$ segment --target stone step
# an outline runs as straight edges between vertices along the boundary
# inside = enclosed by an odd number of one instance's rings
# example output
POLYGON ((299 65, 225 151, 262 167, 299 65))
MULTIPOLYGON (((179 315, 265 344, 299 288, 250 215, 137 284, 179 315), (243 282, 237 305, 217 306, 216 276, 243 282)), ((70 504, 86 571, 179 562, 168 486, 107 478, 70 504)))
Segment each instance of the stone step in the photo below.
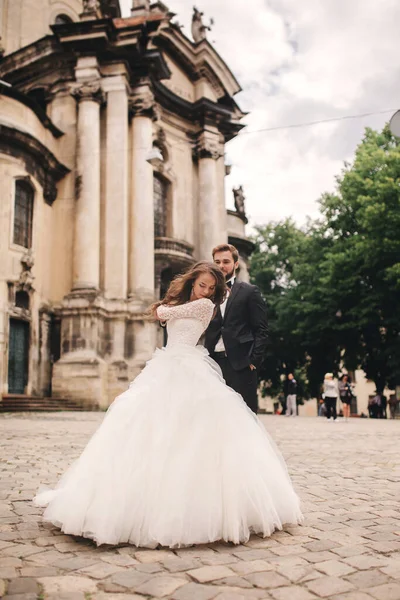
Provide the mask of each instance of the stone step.
POLYGON ((67 411, 84 411, 93 410, 79 402, 67 399, 51 398, 28 396, 12 394, 4 395, 0 403, 0 412, 25 412, 40 411, 44 412, 67 411))

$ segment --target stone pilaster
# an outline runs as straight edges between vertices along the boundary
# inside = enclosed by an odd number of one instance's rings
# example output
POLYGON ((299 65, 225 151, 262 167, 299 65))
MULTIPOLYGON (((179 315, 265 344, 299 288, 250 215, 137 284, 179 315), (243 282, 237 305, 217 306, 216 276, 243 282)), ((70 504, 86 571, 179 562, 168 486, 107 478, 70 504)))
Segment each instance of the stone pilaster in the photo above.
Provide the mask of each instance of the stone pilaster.
POLYGON ((76 203, 74 250, 73 273, 73 290, 99 289, 100 238, 100 105, 104 100, 104 96, 101 86, 101 80, 84 81, 77 85, 73 92, 78 101, 77 167, 75 197, 76 203))
POLYGON ((149 13, 150 9, 150 4, 149 0, 132 0, 131 15, 132 17, 145 16, 149 13))
POLYGON ((153 170, 147 160, 152 147, 153 127, 152 120, 154 112, 154 98, 149 85, 145 84, 134 89, 129 105, 132 117, 131 130, 131 183, 130 216, 129 223, 130 239, 128 277, 128 290, 130 297, 136 298, 148 303, 153 299, 155 271, 154 260, 154 214, 153 191, 153 170))
POLYGON ((51 380, 51 371, 52 369, 50 351, 51 314, 45 309, 41 309, 39 312, 39 373, 38 390, 41 396, 50 396, 51 380))
POLYGON ((198 258, 202 260, 211 260, 211 252, 213 247, 221 243, 226 242, 226 226, 221 221, 221 200, 219 192, 220 188, 219 175, 220 169, 218 169, 217 161, 223 154, 223 146, 220 142, 218 132, 205 130, 199 136, 197 141, 196 154, 198 161, 199 193, 198 201, 198 224, 199 236, 198 234, 199 245, 198 258))
POLYGON ((105 298, 125 298, 127 294, 128 256, 128 106, 128 100, 126 80, 124 76, 107 77, 103 81, 103 89, 107 95, 106 132, 105 150, 106 156, 104 213, 103 217, 104 227, 104 238, 102 242, 103 270, 102 283, 105 298))

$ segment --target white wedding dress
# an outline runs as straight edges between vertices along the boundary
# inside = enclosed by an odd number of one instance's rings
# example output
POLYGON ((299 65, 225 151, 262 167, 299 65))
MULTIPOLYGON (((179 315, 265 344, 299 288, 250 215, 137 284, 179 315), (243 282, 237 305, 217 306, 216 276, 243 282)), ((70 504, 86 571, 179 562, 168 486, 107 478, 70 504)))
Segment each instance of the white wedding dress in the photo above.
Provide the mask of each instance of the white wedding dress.
POLYGON ((203 347, 195 345, 211 320, 214 306, 209 299, 200 299, 177 307, 159 306, 157 315, 168 323, 168 345, 157 351, 129 388, 114 401, 100 426, 81 455, 62 477, 55 490, 41 492, 34 499, 36 506, 47 506, 43 519, 57 525, 65 533, 92 538, 98 544, 132 543, 137 546, 154 548, 158 545, 174 547, 224 540, 236 543, 245 542, 253 532, 267 536, 285 524, 296 524, 302 521, 299 499, 293 489, 283 458, 260 422, 247 406, 240 395, 225 385, 220 369, 203 347))

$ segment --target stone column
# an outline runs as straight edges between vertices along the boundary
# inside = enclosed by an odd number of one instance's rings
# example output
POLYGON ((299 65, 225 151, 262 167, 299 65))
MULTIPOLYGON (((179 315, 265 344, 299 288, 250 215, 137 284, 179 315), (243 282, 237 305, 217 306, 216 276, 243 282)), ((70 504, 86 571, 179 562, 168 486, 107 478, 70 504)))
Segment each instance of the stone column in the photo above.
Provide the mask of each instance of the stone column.
POLYGON ((74 93, 78 100, 77 149, 76 202, 73 274, 73 290, 97 290, 99 286, 100 240, 100 105, 103 101, 103 96, 100 79, 81 83, 75 88, 74 93))
POLYGON ((50 351, 51 316, 45 309, 39 310, 39 379, 38 386, 40 395, 47 396, 49 395, 51 384, 51 371, 52 369, 50 351))
POLYGON ((103 80, 103 89, 107 94, 106 135, 105 201, 104 222, 104 237, 102 241, 104 269, 103 273, 104 297, 109 298, 125 298, 127 293, 128 255, 128 102, 127 89, 125 77, 121 76, 108 77, 103 80))
POLYGON ((220 192, 219 171, 217 167, 217 161, 223 154, 223 148, 219 141, 218 133, 209 131, 203 131, 198 138, 197 149, 198 167, 199 189, 199 212, 198 235, 199 245, 198 258, 201 260, 212 260, 211 253, 213 247, 221 243, 226 242, 226 229, 221 222, 221 203, 220 192))
POLYGON ((130 108, 132 116, 131 135, 131 195, 130 202, 129 235, 130 244, 129 251, 128 282, 128 292, 130 297, 141 300, 147 303, 151 302, 154 296, 154 281, 155 275, 154 252, 154 211, 153 188, 153 170, 147 159, 152 148, 153 130, 152 122, 154 103, 154 98, 148 84, 136 88, 130 100, 130 108))

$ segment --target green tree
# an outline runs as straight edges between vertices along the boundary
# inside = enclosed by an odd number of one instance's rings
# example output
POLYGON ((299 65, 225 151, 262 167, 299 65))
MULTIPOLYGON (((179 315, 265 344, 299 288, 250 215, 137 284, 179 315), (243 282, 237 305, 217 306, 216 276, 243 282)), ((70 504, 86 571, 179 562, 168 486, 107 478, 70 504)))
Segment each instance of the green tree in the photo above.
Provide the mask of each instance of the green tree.
POLYGON ((345 351, 345 362, 351 366, 360 365, 374 382, 380 393, 386 385, 394 386, 400 379, 400 236, 400 140, 392 135, 386 126, 381 133, 368 129, 356 152, 354 164, 345 166, 335 194, 325 194, 321 200, 321 208, 326 230, 333 243, 327 257, 328 273, 326 285, 334 291, 341 316, 340 330, 340 342, 345 351))
POLYGON ((261 288, 269 306, 271 341, 261 376, 276 392, 281 383, 281 376, 289 371, 301 373, 304 395, 318 395, 325 371, 338 371, 341 361, 348 369, 363 368, 380 392, 387 385, 393 386, 400 381, 400 236, 400 140, 391 136, 387 127, 380 133, 367 129, 364 137, 357 149, 353 164, 346 164, 337 182, 337 193, 323 195, 320 201, 321 218, 300 229, 290 219, 258 228, 255 237, 256 249, 251 262, 252 279, 261 288))

